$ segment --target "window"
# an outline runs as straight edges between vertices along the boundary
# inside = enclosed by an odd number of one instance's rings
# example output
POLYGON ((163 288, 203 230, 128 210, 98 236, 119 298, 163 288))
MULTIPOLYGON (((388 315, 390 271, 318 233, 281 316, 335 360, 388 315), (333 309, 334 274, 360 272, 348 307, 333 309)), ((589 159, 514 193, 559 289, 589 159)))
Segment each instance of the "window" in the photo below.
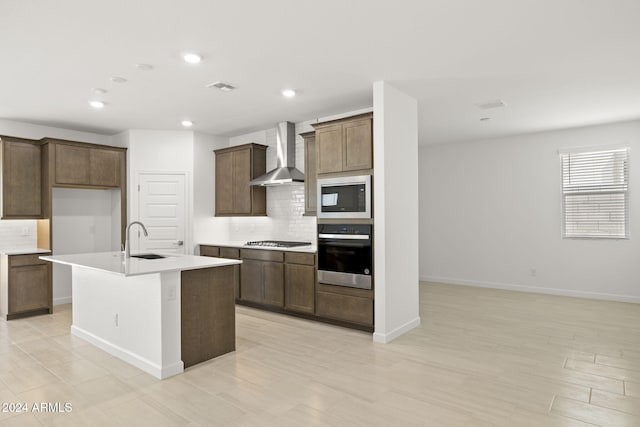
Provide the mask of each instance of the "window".
POLYGON ((561 153, 562 174, 563 212, 563 238, 609 238, 620 239, 629 237, 628 216, 628 148, 611 149, 561 153))

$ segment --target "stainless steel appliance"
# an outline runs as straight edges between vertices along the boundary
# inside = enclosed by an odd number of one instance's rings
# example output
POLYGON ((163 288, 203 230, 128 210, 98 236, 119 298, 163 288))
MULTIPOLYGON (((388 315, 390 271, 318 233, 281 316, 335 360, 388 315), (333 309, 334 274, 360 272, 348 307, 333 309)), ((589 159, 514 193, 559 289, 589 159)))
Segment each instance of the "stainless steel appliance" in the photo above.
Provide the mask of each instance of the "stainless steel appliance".
POLYGON ((317 214, 318 218, 331 218, 354 219, 371 218, 371 175, 361 175, 357 176, 352 176, 333 178, 318 178, 317 204, 318 208, 317 214))
POLYGON ((290 122, 282 122, 277 124, 276 129, 276 155, 277 167, 265 174, 250 181, 249 185, 270 186, 288 184, 298 182, 304 182, 304 174, 295 167, 295 124, 290 122))
POLYGON ((372 226, 365 224, 318 224, 318 282, 328 284, 365 289, 372 289, 372 226))
POLYGON ((280 241, 267 240, 263 241, 250 241, 245 244, 247 246, 271 247, 293 248, 294 247, 307 246, 311 245, 311 242, 284 241, 280 241))

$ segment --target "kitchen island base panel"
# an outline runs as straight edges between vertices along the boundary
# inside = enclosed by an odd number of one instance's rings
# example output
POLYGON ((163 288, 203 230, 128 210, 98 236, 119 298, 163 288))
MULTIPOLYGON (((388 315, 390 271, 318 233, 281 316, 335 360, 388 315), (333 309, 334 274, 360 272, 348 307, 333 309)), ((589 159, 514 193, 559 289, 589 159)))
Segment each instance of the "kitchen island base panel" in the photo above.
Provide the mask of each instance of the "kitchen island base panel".
POLYGON ((235 265, 221 267, 184 271, 181 278, 181 323, 182 359, 185 368, 230 352, 235 351, 235 284, 238 279, 235 270, 235 265))
POLYGON ((73 320, 72 333, 92 343, 110 354, 127 362, 160 379, 183 372, 184 368, 181 358, 180 272, 174 271, 127 277, 74 266, 72 270, 73 283, 72 304, 73 320))

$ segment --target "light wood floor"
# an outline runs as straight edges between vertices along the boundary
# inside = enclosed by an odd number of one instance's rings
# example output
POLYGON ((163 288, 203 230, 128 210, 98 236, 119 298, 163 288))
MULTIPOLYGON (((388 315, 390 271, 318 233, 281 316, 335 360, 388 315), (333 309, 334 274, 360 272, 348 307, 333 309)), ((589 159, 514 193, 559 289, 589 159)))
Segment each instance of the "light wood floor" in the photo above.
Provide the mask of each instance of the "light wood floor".
POLYGON ((161 382, 69 334, 71 315, 70 306, 57 307, 54 315, 0 323, 0 402, 71 402, 72 413, 0 413, 0 425, 33 426, 47 425, 224 426, 558 426, 640 426, 640 305, 423 283, 420 291, 421 327, 387 345, 374 344, 368 334, 241 307, 237 308, 238 351, 186 370, 183 374, 161 382))

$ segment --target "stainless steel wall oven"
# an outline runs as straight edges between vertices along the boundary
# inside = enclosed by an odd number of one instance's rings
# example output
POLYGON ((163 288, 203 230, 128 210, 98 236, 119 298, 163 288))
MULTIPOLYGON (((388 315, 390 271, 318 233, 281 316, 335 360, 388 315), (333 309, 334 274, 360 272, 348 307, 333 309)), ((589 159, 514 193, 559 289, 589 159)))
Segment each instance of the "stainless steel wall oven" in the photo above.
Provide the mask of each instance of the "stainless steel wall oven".
POLYGON ((318 280, 322 283, 365 289, 372 289, 372 226, 368 224, 318 224, 318 280))

